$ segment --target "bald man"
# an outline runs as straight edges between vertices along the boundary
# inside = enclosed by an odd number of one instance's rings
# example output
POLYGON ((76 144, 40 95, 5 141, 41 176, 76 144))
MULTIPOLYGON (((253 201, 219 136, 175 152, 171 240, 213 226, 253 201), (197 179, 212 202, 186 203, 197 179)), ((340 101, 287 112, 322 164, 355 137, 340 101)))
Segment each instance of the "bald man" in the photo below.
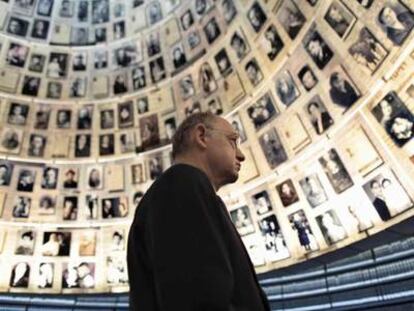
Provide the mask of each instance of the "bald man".
POLYGON ((173 138, 173 156, 174 164, 155 181, 140 202, 129 234, 127 259, 130 288, 130 310, 149 311, 203 311, 270 311, 266 297, 258 283, 254 269, 242 241, 230 219, 223 201, 216 194, 220 187, 236 181, 244 156, 238 146, 239 135, 227 121, 207 112, 190 115, 178 128, 173 138))

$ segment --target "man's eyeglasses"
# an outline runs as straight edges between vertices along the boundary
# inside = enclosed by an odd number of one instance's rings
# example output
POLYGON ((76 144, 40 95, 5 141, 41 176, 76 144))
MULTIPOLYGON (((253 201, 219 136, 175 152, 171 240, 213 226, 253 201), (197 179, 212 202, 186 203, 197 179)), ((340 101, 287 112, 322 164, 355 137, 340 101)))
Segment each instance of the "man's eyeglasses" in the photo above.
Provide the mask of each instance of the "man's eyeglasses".
POLYGON ((234 149, 240 148, 239 147, 241 143, 241 139, 240 136, 236 133, 223 130, 211 127, 205 127, 209 130, 211 130, 219 132, 225 135, 226 137, 231 143, 234 149))

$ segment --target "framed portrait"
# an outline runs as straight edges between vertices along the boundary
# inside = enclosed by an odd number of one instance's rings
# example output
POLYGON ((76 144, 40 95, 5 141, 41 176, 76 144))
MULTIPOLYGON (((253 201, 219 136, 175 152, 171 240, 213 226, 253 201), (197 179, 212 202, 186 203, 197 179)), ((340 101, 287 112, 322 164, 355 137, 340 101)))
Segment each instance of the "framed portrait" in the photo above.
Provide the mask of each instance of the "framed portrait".
POLYGON ((28 1, 22 0, 16 0, 13 4, 13 11, 23 15, 32 16, 33 14, 33 12, 36 2, 35 0, 26 0, 28 1))
POLYGON ((245 206, 239 207, 238 208, 231 211, 230 210, 230 215, 231 219, 240 235, 245 235, 251 233, 255 231, 254 225, 251 217, 249 208, 246 204, 245 206))
POLYGON ((80 233, 79 242, 79 256, 95 256, 96 246, 96 232, 94 231, 87 231, 85 230, 80 233))
POLYGON ((154 1, 147 4, 146 9, 148 25, 152 25, 157 23, 157 22, 161 21, 163 17, 161 7, 159 2, 154 1))
POLYGON ((285 106, 289 106, 300 96, 300 92, 291 74, 288 70, 284 70, 277 74, 275 82, 276 89, 276 93, 279 99, 285 106))
POLYGON ((166 72, 163 57, 159 57, 154 59, 149 62, 150 72, 152 83, 156 83, 166 78, 166 72))
POLYGON ((284 44, 277 30, 275 25, 271 24, 265 31, 261 40, 261 45, 269 60, 273 61, 284 47, 284 44))
POLYGON ((59 10, 59 16, 64 18, 68 18, 73 17, 74 11, 74 2, 71 0, 63 0, 61 3, 59 10))
POLYGON ((50 22, 46 20, 40 19, 34 19, 32 27, 31 36, 33 38, 42 40, 46 40, 48 36, 49 32, 50 22))
POLYGON ((29 109, 29 105, 19 103, 11 102, 9 106, 8 118, 7 121, 9 124, 16 125, 26 125, 27 119, 28 119, 29 109))
POLYGON ((174 74, 175 74, 182 69, 187 63, 187 59, 184 48, 181 42, 180 42, 172 47, 171 48, 171 57, 175 70, 176 70, 174 74))
POLYGON ((55 264, 51 262, 41 262, 39 265, 38 272, 38 276, 36 280, 37 286, 39 289, 48 288, 52 288, 53 286, 55 264))
POLYGON ((132 183, 135 184, 140 184, 146 181, 146 176, 144 167, 143 163, 141 163, 137 164, 131 165, 131 173, 132 183))
POLYGON ((410 111, 399 97, 395 91, 391 91, 384 96, 379 103, 374 106, 371 111, 378 122, 384 129, 393 142, 399 147, 403 147, 407 142, 411 140, 414 135, 414 117, 411 111, 410 111))
POLYGON ((16 17, 10 17, 9 22, 8 20, 7 31, 8 33, 16 36, 25 37, 27 34, 29 26, 29 22, 26 20, 16 17))
POLYGON ((78 187, 78 177, 79 179, 78 173, 78 169, 76 168, 67 168, 69 169, 65 169, 63 176, 65 176, 64 180, 63 181, 63 188, 68 189, 73 189, 78 187))
POLYGON ((38 103, 37 108, 35 115, 34 126, 33 124, 34 129, 40 130, 44 130, 48 129, 51 111, 51 107, 49 105, 43 104, 39 104, 38 103))
POLYGON ((225 21, 226 21, 227 24, 229 24, 233 21, 237 14, 237 9, 234 3, 234 0, 224 0, 220 2, 221 6, 221 11, 225 21))
POLYGON ((319 158, 319 163, 322 165, 323 169, 335 192, 339 194, 348 189, 354 184, 351 177, 344 165, 335 149, 330 149, 328 152, 319 158))
POLYGON ((35 181, 36 173, 34 170, 23 168, 19 170, 17 188, 18 191, 28 192, 32 192, 33 190, 34 185, 35 181))
POLYGON ((79 134, 75 136, 75 144, 74 155, 76 158, 89 157, 91 154, 91 135, 89 134, 79 134))
POLYGON ((13 66, 20 68, 24 68, 29 50, 29 48, 19 43, 17 43, 11 42, 6 56, 6 61, 8 65, 13 66))
POLYGON ((46 56, 41 54, 37 54, 33 53, 34 54, 31 54, 28 68, 30 71, 38 73, 42 73, 45 65, 46 57, 46 56))
POLYGON ((328 198, 320 180, 316 172, 305 177, 299 181, 299 183, 309 203, 313 208, 322 204, 328 200, 328 198))
POLYGON ((96 27, 94 33, 94 42, 98 44, 101 43, 105 43, 107 40, 107 27, 96 27))
POLYGON ((321 36, 317 30, 310 30, 306 35, 303 41, 302 41, 305 49, 308 54, 315 64, 320 70, 323 70, 333 57, 334 55, 333 51, 321 36))
POLYGON ((18 238, 15 250, 14 254, 18 255, 33 255, 34 251, 35 242, 36 236, 36 232, 32 230, 20 230, 17 234, 17 238, 18 238))
POLYGON ((39 197, 38 214, 41 215, 54 215, 56 212, 56 197, 48 195, 43 195, 39 197))
POLYGON ((281 260, 290 257, 290 254, 284 238, 279 224, 277 219, 275 215, 271 215, 262 219, 258 222, 260 230, 262 235, 265 248, 265 258, 270 262, 281 260))
POLYGON ((329 210, 324 213, 316 217, 316 220, 320 228, 326 242, 328 246, 332 245, 347 238, 347 234, 340 221, 335 211, 333 210, 329 210))
POLYGON ((146 77, 145 66, 136 66, 136 67, 132 69, 132 75, 131 73, 133 89, 135 90, 139 90, 146 87, 147 83, 146 77))
POLYGON ((139 123, 140 127, 141 141, 141 146, 143 150, 149 149, 154 147, 158 145, 160 142, 159 129, 158 120, 158 116, 157 114, 153 114, 148 116, 140 118, 139 123))
POLYGON ((137 99, 137 108, 138 114, 143 114, 149 111, 149 101, 147 96, 143 97, 141 97, 137 99))
POLYGON ((237 58, 239 61, 243 60, 246 55, 250 52, 250 45, 242 29, 241 28, 236 30, 230 38, 230 45, 237 58))
POLYGON ((352 13, 344 4, 337 0, 334 0, 331 4, 325 14, 324 19, 328 24, 341 39, 346 38, 353 26, 356 20, 355 16, 352 13))
POLYGON ((13 288, 27 288, 29 283, 30 271, 31 269, 29 263, 25 262, 19 262, 15 264, 14 264, 11 271, 10 281, 9 285, 13 288))
POLYGON ((95 194, 87 194, 85 197, 86 219, 89 219, 87 220, 97 219, 98 215, 99 205, 99 199, 97 195, 95 194))
POLYGON ((25 76, 23 80, 23 84, 21 92, 23 95, 32 96, 37 96, 41 82, 41 78, 37 77, 29 76, 25 76))
POLYGON ((276 185, 276 189, 283 205, 285 207, 289 206, 299 201, 299 198, 295 187, 291 179, 287 179, 280 183, 280 184, 276 185))
POLYGON ((80 107, 78 111, 77 125, 77 129, 91 129, 92 125, 93 113, 93 105, 85 105, 81 107, 80 107))
POLYGON ((159 153, 147 159, 147 165, 150 179, 153 180, 157 179, 161 175, 164 170, 164 166, 162 154, 160 153, 159 153))
POLYGON ((183 30, 184 31, 188 30, 194 23, 194 18, 191 10, 189 9, 188 9, 181 15, 180 19, 180 23, 183 30))
POLYGON ((217 22, 215 17, 213 17, 207 22, 203 29, 206 37, 207 42, 211 45, 216 39, 220 36, 221 32, 218 22, 217 22))
POLYGON ((267 20, 267 17, 265 12, 259 3, 259 2, 255 1, 247 12, 247 17, 249 21, 251 26, 256 33, 260 32, 260 31, 267 20))
POLYGON ((51 16, 52 11, 54 3, 54 0, 39 0, 37 4, 37 6, 36 13, 40 16, 48 17, 51 16))
POLYGON ((382 172, 376 175, 365 183, 363 187, 371 202, 382 221, 387 221, 396 215, 404 211, 413 206, 413 203, 393 172, 389 170, 383 170, 382 172))
POLYGON ((72 221, 77 220, 78 214, 78 197, 76 196, 65 196, 63 199, 63 211, 62 216, 63 220, 68 220, 72 221))
POLYGON ((102 189, 103 187, 103 167, 101 166, 89 166, 86 171, 87 173, 87 187, 89 190, 93 190, 102 189))
POLYGON ((95 50, 93 56, 94 54, 94 60, 93 58, 94 63, 94 67, 96 70, 105 69, 108 67, 108 54, 107 50, 95 50))
POLYGON ((230 59, 225 49, 223 47, 214 57, 215 61, 220 73, 223 77, 227 77, 233 70, 232 65, 230 61, 230 59))
POLYGON ((160 33, 156 31, 150 33, 146 36, 146 40, 145 42, 146 44, 147 54, 149 58, 158 54, 161 52, 161 48, 160 33))
POLYGON ((289 215, 288 218, 292 228, 296 233, 300 244, 303 251, 307 252, 312 251, 318 250, 319 246, 310 226, 309 222, 303 210, 300 210, 296 212, 289 215))
POLYGON ((114 256, 110 256, 106 258, 107 275, 106 280, 108 284, 112 286, 116 285, 118 286, 122 285, 126 285, 128 282, 127 264, 125 258, 121 256, 122 257, 114 256))
POLYGON ((21 147, 23 139, 23 130, 11 128, 3 127, 1 134, 0 143, 0 151, 9 154, 19 154, 20 152, 21 147))
POLYGON ((248 78, 250 82, 254 87, 258 85, 263 79, 263 74, 256 59, 257 58, 252 59, 246 63, 245 67, 245 71, 248 78))
POLYGON ((134 124, 133 101, 126 101, 128 102, 123 102, 118 104, 118 120, 119 128, 125 128, 132 127, 134 124))
POLYGON ((251 199, 257 215, 261 216, 269 212, 273 209, 271 201, 267 191, 265 190, 260 192, 259 192, 251 196, 251 199))
POLYGON ((284 162, 288 159, 286 152, 281 142, 278 134, 275 128, 273 126, 259 137, 259 141, 267 161, 271 169, 275 168, 284 162))
POLYGON ((109 250, 111 253, 123 251, 125 250, 125 241, 126 243, 125 235, 125 231, 122 229, 118 229, 111 232, 110 233, 111 241, 110 245, 108 242, 109 250))
POLYGON ((132 132, 128 131, 130 132, 125 132, 119 133, 119 138, 120 152, 123 153, 128 153, 135 152, 136 146, 136 144, 134 132, 132 132))
POLYGON ((117 197, 113 197, 115 198, 104 198, 101 200, 102 208, 102 216, 104 219, 125 217, 127 216, 129 211, 128 208, 127 200, 123 198, 117 197))
POLYGON ((239 114, 236 114, 229 118, 231 119, 229 120, 234 129, 238 134, 240 138, 240 142, 242 143, 246 141, 247 139, 246 132, 244 128, 244 126, 242 122, 239 114))
POLYGON ((57 187, 58 178, 59 174, 59 168, 50 166, 46 166, 43 168, 41 185, 42 189, 56 189, 57 187))
POLYGON ((126 72, 122 72, 117 74, 112 77, 112 86, 113 94, 116 95, 126 93, 128 90, 128 81, 127 74, 126 72))
POLYGON ((308 64, 305 64, 299 71, 297 75, 297 76, 303 87, 307 92, 311 91, 317 84, 319 81, 316 75, 312 69, 308 64))
POLYGON ((356 86, 349 76, 341 66, 336 66, 333 70, 329 77, 329 94, 332 102, 336 105, 346 110, 350 108, 360 97, 360 93, 356 86))
POLYGON ((72 58, 72 71, 84 71, 87 69, 88 57, 88 53, 85 51, 76 51, 78 52, 74 52, 72 58))
POLYGON ((109 11, 110 11, 109 0, 96 0, 92 2, 92 24, 100 24, 107 23, 109 20, 110 16, 109 11))
POLYGON ((71 232, 57 231, 46 231, 43 235, 43 239, 41 247, 41 252, 42 256, 69 256, 70 251, 71 239, 71 232))
POLYGON ((176 123, 176 118, 174 117, 170 117, 165 119, 164 120, 164 126, 166 141, 167 143, 171 142, 172 138, 174 135, 176 131, 177 126, 176 123))
POLYGON ((47 76, 50 78, 62 78, 66 77, 67 74, 68 64, 69 55, 65 53, 50 52, 49 62, 47 66, 47 76))
POLYGON ((184 101, 195 95, 195 88, 192 76, 190 74, 185 76, 178 81, 178 85, 180 96, 182 99, 184 101))
POLYGON ((87 262, 81 262, 80 264, 76 263, 62 263, 62 288, 65 289, 79 288, 84 289, 95 288, 95 263, 87 262))
POLYGON ((16 196, 14 202, 13 208, 12 215, 15 218, 28 218, 30 214, 31 205, 33 200, 29 197, 25 196, 16 196))
POLYGON ((114 128, 115 122, 114 109, 104 109, 100 111, 100 128, 103 129, 110 129, 114 128))
POLYGON ((265 125, 269 123, 269 121, 278 115, 279 111, 276 109, 274 100, 270 91, 267 92, 258 99, 256 103, 253 104, 247 108, 247 113, 256 129, 259 129, 265 125))
POLYGON ((67 129, 71 127, 72 111, 68 109, 59 109, 57 110, 56 119, 56 124, 57 128, 62 129, 67 129))
POLYGON ((315 95, 304 107, 306 114, 315 131, 318 135, 322 135, 326 131, 334 124, 334 120, 332 118, 330 114, 327 110, 319 95, 315 95))
POLYGON ((294 2, 290 0, 284 0, 276 12, 276 17, 291 40, 293 40, 296 38, 306 22, 306 18, 294 2))
MULTIPOLYGON (((9 186, 10 184, 11 179, 13 175, 14 165, 12 162, 5 160, 0 160, 0 186, 9 186)), ((1 212, 0 214, 1 216, 1 212)))
POLYGON ((117 40, 124 38, 126 33, 125 26, 125 22, 124 20, 120 20, 120 21, 113 23, 113 37, 116 41, 117 40))
POLYGON ((49 81, 47 87, 47 93, 46 97, 49 98, 54 99, 58 99, 61 97, 62 91, 62 83, 53 81, 49 81))
POLYGON ((87 91, 87 78, 85 77, 77 77, 73 79, 72 78, 70 82, 69 97, 74 98, 80 98, 85 96, 87 91))

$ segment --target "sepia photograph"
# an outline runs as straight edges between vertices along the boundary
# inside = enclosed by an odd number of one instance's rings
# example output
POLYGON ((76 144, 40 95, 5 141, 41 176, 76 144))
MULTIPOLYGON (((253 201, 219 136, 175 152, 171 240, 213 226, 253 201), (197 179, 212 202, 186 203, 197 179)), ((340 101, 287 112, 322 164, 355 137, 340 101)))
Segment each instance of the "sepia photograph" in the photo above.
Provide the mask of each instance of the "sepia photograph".
POLYGON ((70 251, 71 239, 71 232, 53 231, 46 231, 43 235, 43 241, 41 247, 41 254, 44 256, 69 256, 70 251))
POLYGON ((291 179, 287 179, 281 183, 277 185, 276 184, 276 189, 283 205, 284 206, 286 207, 291 205, 299 201, 299 198, 296 190, 291 179))

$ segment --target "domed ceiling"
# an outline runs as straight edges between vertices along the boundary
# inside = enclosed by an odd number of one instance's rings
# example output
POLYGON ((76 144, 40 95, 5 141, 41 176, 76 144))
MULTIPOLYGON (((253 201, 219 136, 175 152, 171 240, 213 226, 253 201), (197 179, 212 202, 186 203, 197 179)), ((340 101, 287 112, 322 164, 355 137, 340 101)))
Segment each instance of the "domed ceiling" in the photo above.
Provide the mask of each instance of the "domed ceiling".
POLYGON ((242 150, 246 157, 238 182, 222 189, 220 193, 258 271, 263 272, 290 265, 330 252, 372 235, 413 215, 414 175, 413 115, 414 107, 413 49, 414 3, 409 0, 255 0, 171 0, 155 1, 133 0, 2 0, 0 4, 0 225, 0 291, 58 293, 128 291, 125 252, 128 229, 138 202, 147 188, 171 163, 170 139, 181 120, 192 113, 209 110, 228 119, 240 133, 242 150))

